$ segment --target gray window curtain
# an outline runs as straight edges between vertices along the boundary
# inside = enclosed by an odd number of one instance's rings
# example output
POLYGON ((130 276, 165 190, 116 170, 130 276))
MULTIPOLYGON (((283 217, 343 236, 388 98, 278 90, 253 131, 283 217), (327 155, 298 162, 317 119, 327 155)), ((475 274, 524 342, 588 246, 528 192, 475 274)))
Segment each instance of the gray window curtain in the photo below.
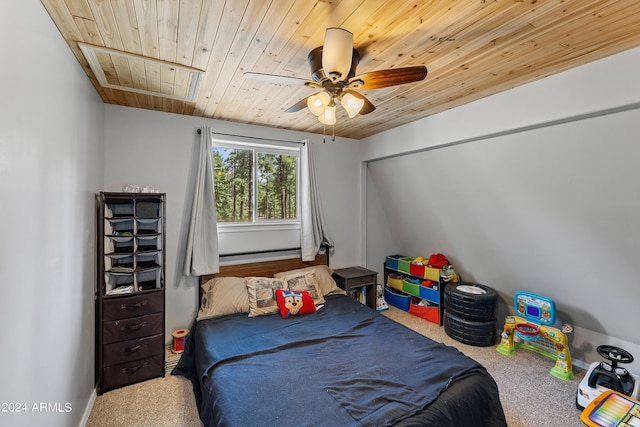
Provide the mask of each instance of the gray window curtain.
POLYGON ((320 203, 314 164, 311 149, 308 140, 301 148, 301 153, 300 157, 301 161, 301 231, 301 252, 303 261, 313 261, 321 246, 326 246, 333 247, 333 241, 329 234, 323 215, 320 203))
POLYGON ((199 161, 196 180, 194 188, 194 195, 187 244, 184 268, 184 273, 187 276, 219 273, 219 258, 216 205, 214 195, 214 180, 212 158, 212 133, 210 127, 202 127, 199 151, 199 161))

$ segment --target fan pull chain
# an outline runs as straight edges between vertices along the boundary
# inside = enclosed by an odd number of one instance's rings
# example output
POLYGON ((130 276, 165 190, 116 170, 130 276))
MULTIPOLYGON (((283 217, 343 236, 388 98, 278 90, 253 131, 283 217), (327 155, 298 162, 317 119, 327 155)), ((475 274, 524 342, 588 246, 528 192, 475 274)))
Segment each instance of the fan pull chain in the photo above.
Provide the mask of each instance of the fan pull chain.
MULTIPOLYGON (((323 122, 323 143, 326 143, 326 126, 323 122)), ((332 125, 332 142, 335 142, 335 125, 332 125)))

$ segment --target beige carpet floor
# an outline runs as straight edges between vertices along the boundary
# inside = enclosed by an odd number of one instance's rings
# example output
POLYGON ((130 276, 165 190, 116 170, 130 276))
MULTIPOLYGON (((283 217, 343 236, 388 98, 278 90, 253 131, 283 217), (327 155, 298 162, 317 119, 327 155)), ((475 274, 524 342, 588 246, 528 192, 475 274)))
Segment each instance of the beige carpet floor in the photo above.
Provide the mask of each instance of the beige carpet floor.
MULTIPOLYGON (((482 364, 492 375, 498 385, 501 400, 509 427, 573 427, 583 426, 579 419, 580 412, 575 406, 576 389, 585 372, 574 368, 575 378, 571 381, 564 381, 550 375, 549 371, 554 365, 553 360, 527 350, 519 350, 509 357, 496 352, 495 347, 474 347, 457 342, 446 335, 443 328, 390 306, 383 314, 432 339, 453 346, 482 364)), ((184 378, 169 375, 164 378, 155 379, 105 393, 96 399, 87 424, 88 427, 158 427, 162 426, 181 427, 195 427, 202 426, 197 414, 191 383, 184 378)))

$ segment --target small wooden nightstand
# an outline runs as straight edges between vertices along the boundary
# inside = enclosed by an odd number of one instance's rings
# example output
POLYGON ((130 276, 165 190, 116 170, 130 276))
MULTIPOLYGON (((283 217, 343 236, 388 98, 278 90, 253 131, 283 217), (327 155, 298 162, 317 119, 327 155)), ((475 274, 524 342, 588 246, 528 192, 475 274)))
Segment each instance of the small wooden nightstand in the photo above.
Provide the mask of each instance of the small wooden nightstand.
POLYGON ((376 298, 377 272, 361 267, 357 266, 333 270, 333 277, 339 287, 343 289, 349 294, 358 291, 358 287, 364 289, 366 294, 366 305, 375 310, 376 308, 376 298))

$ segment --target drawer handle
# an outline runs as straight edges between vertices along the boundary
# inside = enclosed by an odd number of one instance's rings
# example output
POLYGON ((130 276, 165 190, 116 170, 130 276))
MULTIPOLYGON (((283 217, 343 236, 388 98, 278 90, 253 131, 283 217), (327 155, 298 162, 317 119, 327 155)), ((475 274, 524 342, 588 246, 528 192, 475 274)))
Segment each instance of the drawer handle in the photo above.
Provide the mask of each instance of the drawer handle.
POLYGON ((137 303, 135 304, 122 304, 122 307, 123 309, 128 308, 138 308, 142 306, 142 304, 141 303, 137 303))
POLYGON ((125 353, 132 353, 137 351, 143 346, 141 345, 137 345, 132 347, 126 348, 124 350, 125 353))
POLYGON ((121 305, 121 309, 137 309, 141 307, 143 306, 141 305, 146 305, 146 300, 143 302, 141 302, 133 304, 123 304, 121 305))
POLYGON ((141 322, 141 323, 133 325, 127 325, 122 328, 124 330, 138 330, 145 326, 146 326, 146 322, 141 322))
POLYGON ((149 363, 145 362, 141 364, 133 367, 130 367, 122 368, 122 373, 127 374, 132 374, 136 372, 140 369, 148 364, 149 363))

